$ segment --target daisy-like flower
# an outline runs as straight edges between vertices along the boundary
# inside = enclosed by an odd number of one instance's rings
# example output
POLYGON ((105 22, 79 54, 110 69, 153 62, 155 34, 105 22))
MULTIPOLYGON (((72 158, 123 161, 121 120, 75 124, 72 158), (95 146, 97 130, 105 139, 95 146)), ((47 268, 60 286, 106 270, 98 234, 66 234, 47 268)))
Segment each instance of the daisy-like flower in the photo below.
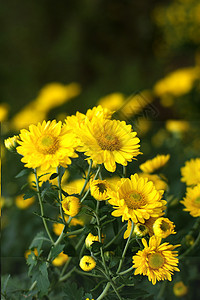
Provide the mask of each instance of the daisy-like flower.
POLYGON ((103 163, 105 167, 108 171, 113 172, 116 170, 116 163, 126 166, 128 162, 132 161, 139 153, 140 155, 139 148, 139 138, 135 137, 137 133, 132 131, 131 125, 127 125, 124 121, 104 119, 100 118, 97 119, 93 118, 92 121, 86 120, 84 125, 77 132, 80 138, 81 142, 81 146, 78 150, 85 153, 85 155, 89 157, 86 159, 92 159, 95 165, 103 163))
POLYGON ((62 207, 65 213, 70 216, 72 217, 76 216, 79 212, 80 208, 80 202, 79 198, 73 196, 69 196, 65 198, 62 202, 62 207))
POLYGON ((96 264, 96 262, 93 257, 89 256, 83 256, 80 261, 79 265, 83 271, 90 271, 95 268, 96 264))
POLYGON ((146 240, 143 237, 142 242, 145 248, 141 251, 140 249, 133 257, 133 268, 136 268, 134 275, 141 274, 148 276, 148 280, 151 281, 154 286, 156 281, 167 280, 172 281, 172 276, 174 271, 181 271, 177 268, 178 262, 177 256, 179 251, 172 251, 177 247, 181 245, 177 245, 173 246, 166 242, 161 245, 161 238, 155 237, 157 236, 152 236, 149 241, 149 247, 146 240))
POLYGON ((163 215, 163 211, 165 208, 166 201, 161 199, 162 197, 161 193, 156 190, 154 185, 153 185, 152 181, 148 181, 148 178, 139 178, 138 174, 133 174, 130 179, 126 178, 123 178, 119 181, 117 189, 114 191, 109 191, 109 195, 111 199, 108 200, 109 203, 114 206, 114 210, 111 214, 116 217, 122 216, 122 221, 130 219, 135 223, 143 223, 151 217, 159 217, 163 215))
MULTIPOLYGON (((136 223, 134 227, 133 234, 134 236, 134 234, 140 237, 142 237, 148 234, 150 236, 154 235, 153 229, 153 225, 155 221, 157 218, 150 217, 150 218, 143 223, 136 223)), ((131 222, 132 221, 128 220, 127 228, 125 232, 124 233, 124 239, 127 239, 129 237, 131 230, 131 222)))
POLYGON ((100 201, 105 200, 107 200, 109 198, 108 193, 108 189, 110 189, 110 187, 107 181, 106 180, 102 180, 98 179, 96 180, 91 180, 90 183, 90 190, 91 194, 95 199, 100 201))
POLYGON ((22 129, 20 135, 20 139, 22 139, 17 142, 21 145, 17 148, 17 152, 23 156, 21 160, 25 165, 25 167, 34 168, 41 167, 42 170, 46 170, 51 167, 57 167, 59 164, 66 168, 71 162, 70 157, 77 157, 77 154, 75 152, 76 141, 75 136, 71 133, 64 127, 62 127, 62 122, 57 122, 54 120, 49 122, 44 121, 36 126, 36 125, 29 125, 29 131, 25 129, 22 129))
POLYGON ((161 238, 165 238, 171 234, 176 234, 176 232, 174 230, 175 226, 173 222, 171 222, 168 218, 160 217, 154 222, 153 226, 153 230, 155 235, 161 238))
POLYGON ((191 216, 195 217, 199 217, 200 215, 200 182, 199 184, 192 188, 187 188, 186 192, 186 196, 183 201, 179 201, 186 207, 182 210, 189 212, 191 216))
POLYGON ((148 160, 144 163, 140 165, 140 169, 144 172, 149 173, 154 173, 152 172, 156 171, 162 167, 167 163, 170 158, 170 155, 168 154, 166 155, 158 155, 152 159, 150 160, 148 160))
POLYGON ((199 183, 200 183, 200 158, 195 158, 197 159, 192 159, 188 161, 186 161, 185 166, 181 168, 181 174, 182 176, 181 181, 186 183, 186 185, 195 185, 199 183))

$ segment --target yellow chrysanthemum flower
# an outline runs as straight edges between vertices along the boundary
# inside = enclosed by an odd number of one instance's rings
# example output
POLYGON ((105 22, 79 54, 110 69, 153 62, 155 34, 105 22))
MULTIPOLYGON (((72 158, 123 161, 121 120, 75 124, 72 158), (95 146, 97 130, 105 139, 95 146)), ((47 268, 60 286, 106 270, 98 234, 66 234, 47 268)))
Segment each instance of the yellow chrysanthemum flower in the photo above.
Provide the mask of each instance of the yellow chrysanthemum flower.
POLYGON ((79 198, 73 196, 69 196, 65 198, 62 202, 62 207, 65 213, 70 216, 72 217, 76 216, 79 212, 80 208, 80 202, 79 198))
POLYGON ((35 201, 35 197, 33 197, 26 199, 23 198, 23 193, 22 195, 18 195, 15 200, 15 202, 16 206, 20 209, 26 209, 31 206, 34 202, 35 201))
POLYGON ((181 181, 186 183, 186 185, 195 185, 199 183, 200 183, 200 158, 195 158, 197 159, 192 159, 188 161, 186 161, 185 166, 181 168, 181 174, 182 176, 181 181))
POLYGON ((159 190, 163 191, 163 190, 165 191, 166 190, 168 186, 166 182, 163 180, 162 180, 160 176, 156 174, 140 173, 139 172, 139 177, 146 178, 148 178, 148 180, 152 181, 156 189, 156 190, 160 191, 159 190))
POLYGON ((90 248, 94 241, 98 241, 99 243, 99 237, 97 236, 95 236, 91 233, 89 233, 86 238, 85 241, 86 248, 90 248))
POLYGON ((69 258, 69 256, 63 252, 61 252, 52 262, 53 265, 56 266, 62 266, 69 258))
POLYGON ((171 222, 168 218, 160 217, 154 222, 153 226, 153 230, 155 235, 161 238, 165 238, 171 234, 175 234, 176 232, 174 230, 175 226, 173 222, 171 222))
POLYGON ((135 231, 133 231, 135 235, 139 237, 143 237, 147 235, 149 231, 147 226, 144 224, 137 223, 136 225, 135 223, 134 230, 135 231))
MULTIPOLYGON (((29 249, 25 251, 24 256, 27 260, 28 257, 31 253, 31 249, 29 249)), ((34 251, 35 256, 38 256, 38 252, 37 248, 34 248, 33 253, 34 251)))
POLYGON ((176 282, 173 287, 173 292, 176 297, 181 297, 185 296, 188 292, 188 287, 181 281, 177 282, 176 282))
POLYGON ((41 167, 42 170, 46 170, 51 167, 57 167, 59 164, 66 168, 71 162, 70 157, 77 157, 74 148, 76 145, 76 141, 75 136, 67 131, 65 127, 63 127, 61 122, 56 123, 56 120, 51 121, 43 121, 41 125, 39 122, 38 125, 29 125, 29 131, 25 129, 21 129, 20 137, 21 141, 17 142, 21 145, 17 148, 17 152, 24 157, 20 160, 25 163, 25 167, 34 168, 41 167))
POLYGON ((152 173, 157 170, 164 166, 168 161, 170 159, 170 155, 169 154, 167 155, 158 155, 152 159, 150 160, 148 160, 144 163, 140 165, 140 169, 144 172, 148 173, 152 173))
POLYGON ((83 271, 90 271, 95 268, 96 264, 96 262, 93 257, 89 256, 83 256, 80 261, 79 265, 83 271))
POLYGON ((183 201, 179 201, 186 207, 182 210, 189 212, 191 216, 195 217, 199 217, 200 215, 200 184, 199 184, 192 188, 188 188, 187 187, 186 196, 183 201))
POLYGON ((177 251, 172 251, 177 247, 181 245, 177 245, 173 246, 168 243, 161 244, 161 238, 155 237, 157 236, 152 236, 149 241, 149 247, 146 240, 143 237, 142 242, 145 248, 141 251, 140 249, 133 257, 133 268, 136 268, 134 275, 141 274, 148 276, 148 280, 151 281, 154 286, 156 281, 167 280, 172 281, 171 275, 172 276, 174 271, 181 271, 177 268, 178 262, 177 255, 177 251))
POLYGON ((105 200, 109 199, 108 190, 111 188, 106 180, 102 180, 98 179, 96 180, 90 180, 90 190, 91 194, 95 199, 100 201, 105 200))
POLYGON ((8 138, 5 140, 4 141, 5 146, 9 151, 13 152, 15 151, 17 146, 19 146, 18 142, 19 140, 19 136, 14 135, 13 137, 8 138))
POLYGON ((148 219, 151 217, 158 217, 162 215, 165 208, 166 200, 161 200, 162 196, 161 193, 156 190, 154 185, 153 185, 152 181, 148 181, 148 178, 139 178, 138 174, 133 174, 135 175, 131 175, 131 179, 126 178, 122 178, 118 184, 118 187, 116 191, 110 191, 109 194, 111 199, 107 201, 113 205, 115 210, 111 214, 116 217, 122 216, 122 221, 130 219, 135 223, 139 222, 144 223, 146 219, 148 219))
POLYGON ((137 133, 132 131, 131 125, 126 125, 125 121, 112 120, 104 119, 98 118, 100 119, 93 119, 92 121, 86 120, 85 123, 78 132, 81 142, 81 146, 78 151, 84 152, 88 159, 92 159, 95 164, 101 164, 103 163, 106 169, 111 172, 114 172, 116 168, 116 163, 126 166, 128 162, 132 161, 139 153, 140 155, 139 148, 139 138, 135 137, 137 133))

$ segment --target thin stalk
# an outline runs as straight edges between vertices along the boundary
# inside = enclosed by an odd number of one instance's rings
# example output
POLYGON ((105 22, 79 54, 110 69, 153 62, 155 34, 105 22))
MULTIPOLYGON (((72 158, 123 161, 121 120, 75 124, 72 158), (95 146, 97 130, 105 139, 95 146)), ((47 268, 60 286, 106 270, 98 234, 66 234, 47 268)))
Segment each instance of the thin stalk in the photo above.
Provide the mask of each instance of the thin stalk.
POLYGON ((184 258, 186 256, 191 253, 196 246, 199 245, 200 241, 200 231, 193 245, 189 248, 181 255, 178 257, 179 259, 180 260, 184 258))
POLYGON ((110 277, 109 274, 104 273, 104 271, 100 268, 98 268, 107 279, 110 284, 111 285, 119 300, 123 300, 122 299, 118 292, 116 287, 115 286, 114 282, 113 281, 110 277))
POLYGON ((111 284, 109 283, 111 282, 108 282, 105 287, 103 291, 100 295, 96 300, 100 300, 104 298, 106 295, 109 289, 111 284))
POLYGON ((54 241, 49 230, 47 225, 46 220, 44 217, 44 210, 41 196, 39 184, 37 176, 37 171, 35 167, 34 172, 35 178, 37 191, 39 203, 40 205, 41 215, 45 229, 53 245, 54 243, 54 241))
POLYGON ((133 271, 133 267, 130 267, 130 268, 126 270, 119 273, 117 274, 119 275, 123 275, 131 271, 133 271))
POLYGON ((89 180, 90 176, 90 174, 92 166, 92 160, 90 160, 90 164, 89 165, 87 177, 86 176, 85 182, 81 190, 80 195, 81 197, 89 180))
POLYGON ((116 273, 119 273, 121 269, 122 265, 126 252, 127 251, 131 236, 132 236, 134 225, 134 224, 132 220, 132 225, 130 234, 126 243, 122 256, 120 260, 120 262, 116 273))
POLYGON ((67 274, 59 279, 60 283, 61 282, 65 280, 70 277, 73 272, 75 271, 76 267, 75 265, 67 274))
POLYGON ((126 166, 123 166, 123 177, 126 178, 127 176, 127 170, 126 166))
POLYGON ((87 276, 99 278, 103 278, 103 276, 91 273, 87 272, 83 272, 77 269, 74 271, 77 273, 85 276, 86 275, 87 276))

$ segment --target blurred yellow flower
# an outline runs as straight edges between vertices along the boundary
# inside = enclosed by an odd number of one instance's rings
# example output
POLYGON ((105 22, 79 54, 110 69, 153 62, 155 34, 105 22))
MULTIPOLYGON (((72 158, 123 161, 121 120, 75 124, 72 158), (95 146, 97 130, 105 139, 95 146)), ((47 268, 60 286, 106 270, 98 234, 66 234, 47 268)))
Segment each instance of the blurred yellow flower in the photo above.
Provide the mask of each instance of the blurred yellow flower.
POLYGON ((199 183, 200 183, 200 158, 195 158, 197 159, 192 159, 188 161, 185 162, 185 166, 181 168, 181 181, 186 183, 186 185, 195 185, 199 183))
POLYGON ((95 268, 96 264, 96 262, 93 257, 89 256, 83 256, 81 259, 79 264, 82 270, 85 271, 90 271, 95 268))
POLYGON ((15 200, 15 202, 16 206, 20 209, 26 209, 32 205, 34 203, 35 199, 36 198, 32 197, 28 199, 24 200, 23 195, 22 193, 22 195, 18 195, 15 200))
POLYGON ((124 95, 121 93, 112 93, 108 95, 107 95, 99 100, 98 103, 100 105, 105 108, 107 108, 111 110, 112 111, 114 111, 118 110, 122 106, 125 99, 124 95))
POLYGON ((168 218, 160 217, 161 218, 157 218, 153 225, 153 230, 155 235, 161 238, 165 238, 171 234, 175 234, 176 232, 174 230, 175 226, 173 222, 171 222, 168 218))
POLYGON ((139 250, 133 257, 133 268, 137 268, 134 273, 136 275, 140 274, 148 276, 148 280, 151 281, 154 286, 156 281, 167 280, 172 281, 172 275, 174 271, 181 271, 177 268, 178 262, 177 255, 177 251, 172 251, 177 247, 181 245, 177 245, 173 246, 168 243, 161 244, 161 239, 155 236, 151 236, 149 242, 149 246, 146 241, 144 237, 142 240, 144 247, 143 251, 139 250))
POLYGON ((125 101, 123 106, 120 111, 121 111, 122 115, 123 115, 127 118, 130 118, 135 115, 142 111, 146 106, 153 102, 154 99, 150 90, 145 90, 140 93, 137 94, 130 97, 125 101))
POLYGON ((80 208, 80 202, 79 198, 73 196, 69 196, 65 198, 62 202, 62 207, 65 213, 70 216, 72 217, 76 216, 79 212, 80 208))
MULTIPOLYGON (((25 251, 24 256, 27 260, 28 257, 31 253, 31 249, 29 249, 25 251)), ((35 256, 38 256, 38 252, 37 248, 34 248, 33 253, 34 251, 35 256)))
POLYGON ((189 68, 185 68, 176 70, 157 82, 154 87, 154 91, 155 95, 161 97, 164 95, 168 93, 172 95, 177 97, 185 94, 189 92, 192 88, 195 80, 199 78, 199 73, 197 68, 196 67, 193 67, 189 68))
POLYGON ((170 158, 170 155, 168 154, 166 155, 158 155, 152 159, 150 160, 148 160, 144 163, 140 165, 140 169, 144 172, 149 173, 154 173, 152 172, 156 171, 162 167, 167 163, 170 158))
POLYGON ((74 135, 63 128, 60 120, 58 123, 54 120, 49 122, 44 121, 36 126, 36 125, 29 125, 29 131, 25 129, 21 129, 20 138, 21 139, 18 143, 21 145, 17 147, 17 152, 24 156, 21 160, 25 165, 25 167, 34 168, 41 167, 41 170, 46 170, 52 167, 56 167, 60 164, 64 167, 72 163, 70 157, 77 157, 77 154, 75 153, 76 141, 74 135))
MULTIPOLYGON (((64 224, 60 223, 53 223, 53 232, 58 236, 62 233, 64 226, 64 224)), ((76 218, 72 218, 68 226, 70 227, 73 226, 78 226, 76 225, 84 226, 84 221, 81 219, 76 218)), ((67 222, 69 218, 70 217, 65 215, 64 217, 66 224, 67 222)), ((61 216, 60 217, 61 219, 61 216)))
POLYGON ((131 178, 122 178, 118 184, 116 191, 109 191, 109 195, 111 199, 108 200, 109 203, 114 206, 114 210, 111 214, 116 217, 122 216, 122 221, 131 219, 135 223, 139 222, 144 223, 146 219, 148 219, 151 217, 158 217, 162 215, 165 208, 166 200, 161 200, 162 196, 161 193, 156 190, 154 185, 153 185, 152 181, 148 181, 148 178, 139 178, 138 174, 133 174, 135 175, 131 175, 131 178))
POLYGON ((186 207, 182 210, 189 212, 191 216, 195 217, 199 217, 200 215, 200 183, 195 186, 196 187, 191 188, 187 188, 186 195, 186 196, 183 201, 179 201, 186 207))
POLYGON ((173 287, 173 292, 176 297, 181 297, 185 296, 188 292, 188 287, 181 281, 177 282, 176 282, 173 287))
POLYGON ((187 132, 189 130, 190 126, 189 122, 182 120, 167 120, 165 125, 167 130, 173 133, 178 133, 187 132))
POLYGON ((61 252, 52 262, 52 263, 54 266, 58 266, 58 267, 63 265, 67 260, 68 262, 69 256, 63 252, 61 252))
POLYGON ((125 166, 140 153, 139 149, 140 145, 139 144, 140 140, 136 136, 137 133, 132 131, 131 125, 128 125, 123 121, 104 119, 96 119, 94 118, 91 122, 87 120, 77 133, 79 135, 81 142, 81 146, 78 150, 85 153, 88 158, 93 160, 94 164, 101 164, 103 163, 106 169, 111 172, 114 172, 116 168, 116 162, 125 166))
POLYGON ((108 189, 110 189, 109 183, 105 180, 99 180, 101 179, 93 180, 91 178, 90 183, 90 190, 91 194, 95 199, 100 201, 105 200, 107 200, 109 197, 107 191, 108 193, 108 189))
POLYGON ((56 83, 50 83, 46 85, 41 89, 39 94, 36 100, 37 104, 37 105, 41 111, 48 111, 53 108, 59 106, 63 104, 70 99, 80 94, 81 89, 80 85, 76 83, 72 83, 67 85, 64 85, 60 83, 54 82, 56 83))
POLYGON ((6 120, 8 115, 9 109, 9 105, 6 103, 1 103, 0 106, 0 122, 2 122, 6 120))
MULTIPOLYGON (((85 179, 83 178, 78 178, 80 179, 76 179, 67 183, 64 183, 62 187, 62 189, 70 195, 74 194, 78 194, 80 193, 83 186, 85 182, 85 179)), ((89 187, 89 182, 86 186, 86 191, 89 187)))

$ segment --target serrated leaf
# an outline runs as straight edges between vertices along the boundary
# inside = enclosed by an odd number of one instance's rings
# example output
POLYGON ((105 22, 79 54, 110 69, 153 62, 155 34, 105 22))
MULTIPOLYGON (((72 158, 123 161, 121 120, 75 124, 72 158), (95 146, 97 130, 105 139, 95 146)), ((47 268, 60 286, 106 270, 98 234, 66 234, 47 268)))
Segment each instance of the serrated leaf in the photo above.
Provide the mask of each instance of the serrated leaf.
POLYGON ((63 299, 66 300, 75 300, 82 299, 84 291, 82 287, 80 288, 78 288, 76 283, 74 282, 66 282, 64 289, 64 291, 65 295, 63 299))
POLYGON ((24 201, 25 200, 33 197, 37 195, 36 191, 31 190, 27 190, 23 196, 24 201))
POLYGON ((50 260, 52 260, 53 261, 63 250, 65 246, 66 245, 64 245, 59 244, 55 246, 51 249, 51 253, 50 260))
POLYGON ((10 273, 5 279, 4 281, 3 279, 5 278, 2 278, 2 291, 3 295, 6 291, 6 287, 7 289, 8 282, 10 278, 10 273))
POLYGON ((33 273, 33 277, 36 281, 37 279, 37 285, 39 289, 39 296, 42 297, 48 294, 48 290, 50 285, 50 282, 48 276, 47 266, 46 262, 42 262, 41 264, 40 262, 39 268, 33 273))

